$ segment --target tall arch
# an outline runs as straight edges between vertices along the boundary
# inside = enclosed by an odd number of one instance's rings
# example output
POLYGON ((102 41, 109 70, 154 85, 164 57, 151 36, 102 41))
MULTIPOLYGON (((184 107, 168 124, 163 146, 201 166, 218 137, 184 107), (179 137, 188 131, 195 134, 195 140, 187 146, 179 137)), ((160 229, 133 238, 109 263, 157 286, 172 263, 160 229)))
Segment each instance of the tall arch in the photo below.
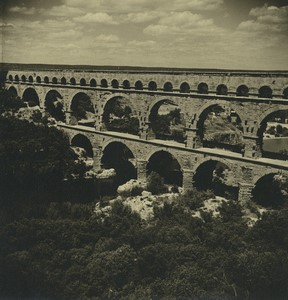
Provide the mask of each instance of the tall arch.
POLYGON ((175 157, 174 155, 167 151, 160 150, 153 153, 147 160, 148 161, 146 169, 148 176, 151 172, 155 172, 157 173, 164 179, 164 183, 173 185, 182 186, 183 184, 183 174, 181 166, 179 162, 175 157))
POLYGON ((226 162, 218 159, 207 158, 203 161, 201 161, 194 170, 194 174, 193 178, 194 186, 197 190, 207 191, 208 190, 212 190, 215 194, 219 196, 226 196, 228 192, 230 196, 236 199, 238 198, 238 187, 234 182, 235 176, 226 162))
POLYGON ((180 93, 190 93, 190 86, 187 82, 183 82, 180 86, 180 93))
POLYGON ((166 82, 163 87, 163 90, 167 92, 172 92, 173 90, 173 86, 171 82, 166 82))
POLYGON ((36 106, 36 105, 40 106, 39 96, 35 90, 36 89, 31 88, 26 88, 24 92, 22 97, 24 102, 27 102, 29 106, 36 106))
POLYGON ((93 123, 94 118, 95 114, 94 106, 91 100, 90 96, 83 92, 77 92, 73 97, 71 101, 70 110, 71 108, 71 113, 72 117, 76 118, 76 120, 89 120, 93 123))
POLYGON ((199 94, 208 94, 209 91, 207 83, 203 82, 202 82, 198 84, 197 91, 199 94))
POLYGON ((241 85, 237 88, 236 93, 237 96, 248 97, 249 93, 249 88, 245 85, 241 85))
POLYGON ((51 90, 46 94, 45 98, 45 102, 44 103, 46 112, 58 121, 60 121, 64 122, 65 120, 65 115, 63 107, 63 96, 56 90, 51 90))
POLYGON ((103 111, 102 121, 107 130, 120 132, 133 134, 137 135, 139 131, 139 121, 137 117, 132 110, 132 106, 130 102, 127 98, 120 96, 115 95, 109 98, 105 104, 103 111))
POLYGON ((154 81, 150 81, 148 84, 148 90, 152 91, 156 91, 157 89, 157 83, 154 81))
POLYGON ((93 147, 91 141, 85 135, 81 134, 76 134, 71 140, 71 146, 73 147, 77 147, 81 148, 85 150, 87 156, 91 158, 93 158, 93 147))
POLYGON ((133 153, 124 143, 116 141, 112 141, 112 142, 106 145, 103 149, 103 155, 101 159, 101 163, 105 169, 113 168, 116 172, 116 176, 115 180, 117 186, 123 184, 131 179, 137 179, 137 171, 134 164, 135 157, 133 153))
POLYGON ((143 90, 143 83, 139 80, 135 82, 135 89, 138 90, 143 90))
POLYGON ((272 90, 269 86, 264 86, 260 87, 258 94, 259 98, 272 98, 273 91, 272 90))

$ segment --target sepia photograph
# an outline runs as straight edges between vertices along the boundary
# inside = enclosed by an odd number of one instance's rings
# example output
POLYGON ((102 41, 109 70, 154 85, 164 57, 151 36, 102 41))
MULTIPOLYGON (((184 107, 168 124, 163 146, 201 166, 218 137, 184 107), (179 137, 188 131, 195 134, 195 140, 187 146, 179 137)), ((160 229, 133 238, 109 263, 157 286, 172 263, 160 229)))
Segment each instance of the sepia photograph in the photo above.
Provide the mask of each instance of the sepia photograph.
POLYGON ((109 299, 114 300, 288 300, 288 0, 1 0, 0 7, 0 300, 109 299))

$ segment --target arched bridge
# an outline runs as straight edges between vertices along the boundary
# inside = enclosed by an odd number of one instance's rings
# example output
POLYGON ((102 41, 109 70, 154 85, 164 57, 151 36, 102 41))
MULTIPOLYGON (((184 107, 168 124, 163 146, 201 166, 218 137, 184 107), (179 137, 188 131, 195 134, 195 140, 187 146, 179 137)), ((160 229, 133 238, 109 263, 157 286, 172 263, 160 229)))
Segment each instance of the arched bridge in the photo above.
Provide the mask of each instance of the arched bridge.
POLYGON ((155 170, 160 172, 167 167, 167 182, 177 177, 176 184, 188 188, 209 180, 211 173, 223 166, 226 172, 222 177, 230 186, 239 188, 239 200, 249 199, 251 190, 260 178, 269 174, 288 174, 288 163, 286 158, 267 157, 263 148, 263 135, 269 118, 278 113, 288 111, 288 72, 255 72, 161 71, 150 70, 142 71, 97 71, 91 72, 50 70, 52 71, 9 71, 6 80, 6 87, 29 103, 31 101, 55 116, 59 121, 58 126, 68 132, 72 143, 84 142, 89 153, 93 156, 95 169, 105 166, 113 165, 114 157, 119 156, 123 161, 118 161, 119 171, 121 167, 128 174, 134 167, 136 177, 144 180, 148 171, 155 170), (224 115, 229 122, 237 127, 237 134, 242 138, 229 145, 210 138, 206 131, 209 124, 220 115, 224 115), (171 115, 169 126, 169 135, 157 133, 157 128, 162 127, 161 116, 172 107, 177 109, 177 114, 171 115))

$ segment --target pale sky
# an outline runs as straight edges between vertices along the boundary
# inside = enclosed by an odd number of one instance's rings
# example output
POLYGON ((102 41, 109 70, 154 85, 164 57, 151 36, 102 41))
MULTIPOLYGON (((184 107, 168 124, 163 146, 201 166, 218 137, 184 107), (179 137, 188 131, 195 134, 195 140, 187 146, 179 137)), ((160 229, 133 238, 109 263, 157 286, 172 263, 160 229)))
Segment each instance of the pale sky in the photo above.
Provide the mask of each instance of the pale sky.
POLYGON ((2 52, 3 62, 26 63, 71 64, 133 66, 243 69, 288 70, 288 0, 148 0, 8 0, 4 0, 0 25, 2 32, 2 52))

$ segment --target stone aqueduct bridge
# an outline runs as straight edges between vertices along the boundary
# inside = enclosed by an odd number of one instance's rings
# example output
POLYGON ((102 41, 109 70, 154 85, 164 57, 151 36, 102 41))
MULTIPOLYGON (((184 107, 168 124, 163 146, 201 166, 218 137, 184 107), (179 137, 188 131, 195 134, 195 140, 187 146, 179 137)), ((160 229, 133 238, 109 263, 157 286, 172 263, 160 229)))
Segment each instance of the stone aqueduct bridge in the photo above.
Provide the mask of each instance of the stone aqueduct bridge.
POLYGON ((147 163, 152 155, 156 152, 161 151, 169 152, 179 163, 183 176, 183 188, 192 188, 193 182, 193 177, 199 167, 207 161, 214 160, 224 163, 229 168, 231 184, 239 187, 239 200, 244 201, 250 198, 251 191, 259 179, 268 174, 281 173, 288 176, 288 161, 271 159, 262 157, 262 138, 264 125, 271 114, 279 111, 288 109, 288 72, 258 72, 182 71, 112 71, 64 71, 52 70, 50 71, 8 71, 5 84, 7 89, 13 89, 17 91, 18 96, 22 97, 27 89, 34 89, 38 95, 40 107, 45 108, 45 98, 48 92, 52 90, 56 91, 62 96, 66 118, 66 123, 59 123, 58 126, 66 131, 71 139, 76 135, 80 134, 86 136, 90 141, 93 148, 94 164, 95 169, 100 168, 102 155, 106 147, 115 142, 122 143, 130 149, 134 156, 133 162, 137 170, 138 178, 145 180, 147 163), (202 144, 201 120, 209 108, 217 105, 234 112, 239 116, 243 130, 243 135, 245 147, 243 153, 236 153, 226 150, 206 148, 202 144), (165 102, 169 102, 178 105, 184 115, 186 124, 185 129, 186 141, 184 144, 156 139, 153 136, 149 119, 152 109, 165 102), (138 117, 140 126, 139 135, 123 134, 105 130, 102 120, 107 103, 111 101, 116 97, 121 97, 128 100, 134 114, 138 117), (70 124, 71 106, 73 97, 80 92, 89 95, 95 110, 95 128, 70 124))

